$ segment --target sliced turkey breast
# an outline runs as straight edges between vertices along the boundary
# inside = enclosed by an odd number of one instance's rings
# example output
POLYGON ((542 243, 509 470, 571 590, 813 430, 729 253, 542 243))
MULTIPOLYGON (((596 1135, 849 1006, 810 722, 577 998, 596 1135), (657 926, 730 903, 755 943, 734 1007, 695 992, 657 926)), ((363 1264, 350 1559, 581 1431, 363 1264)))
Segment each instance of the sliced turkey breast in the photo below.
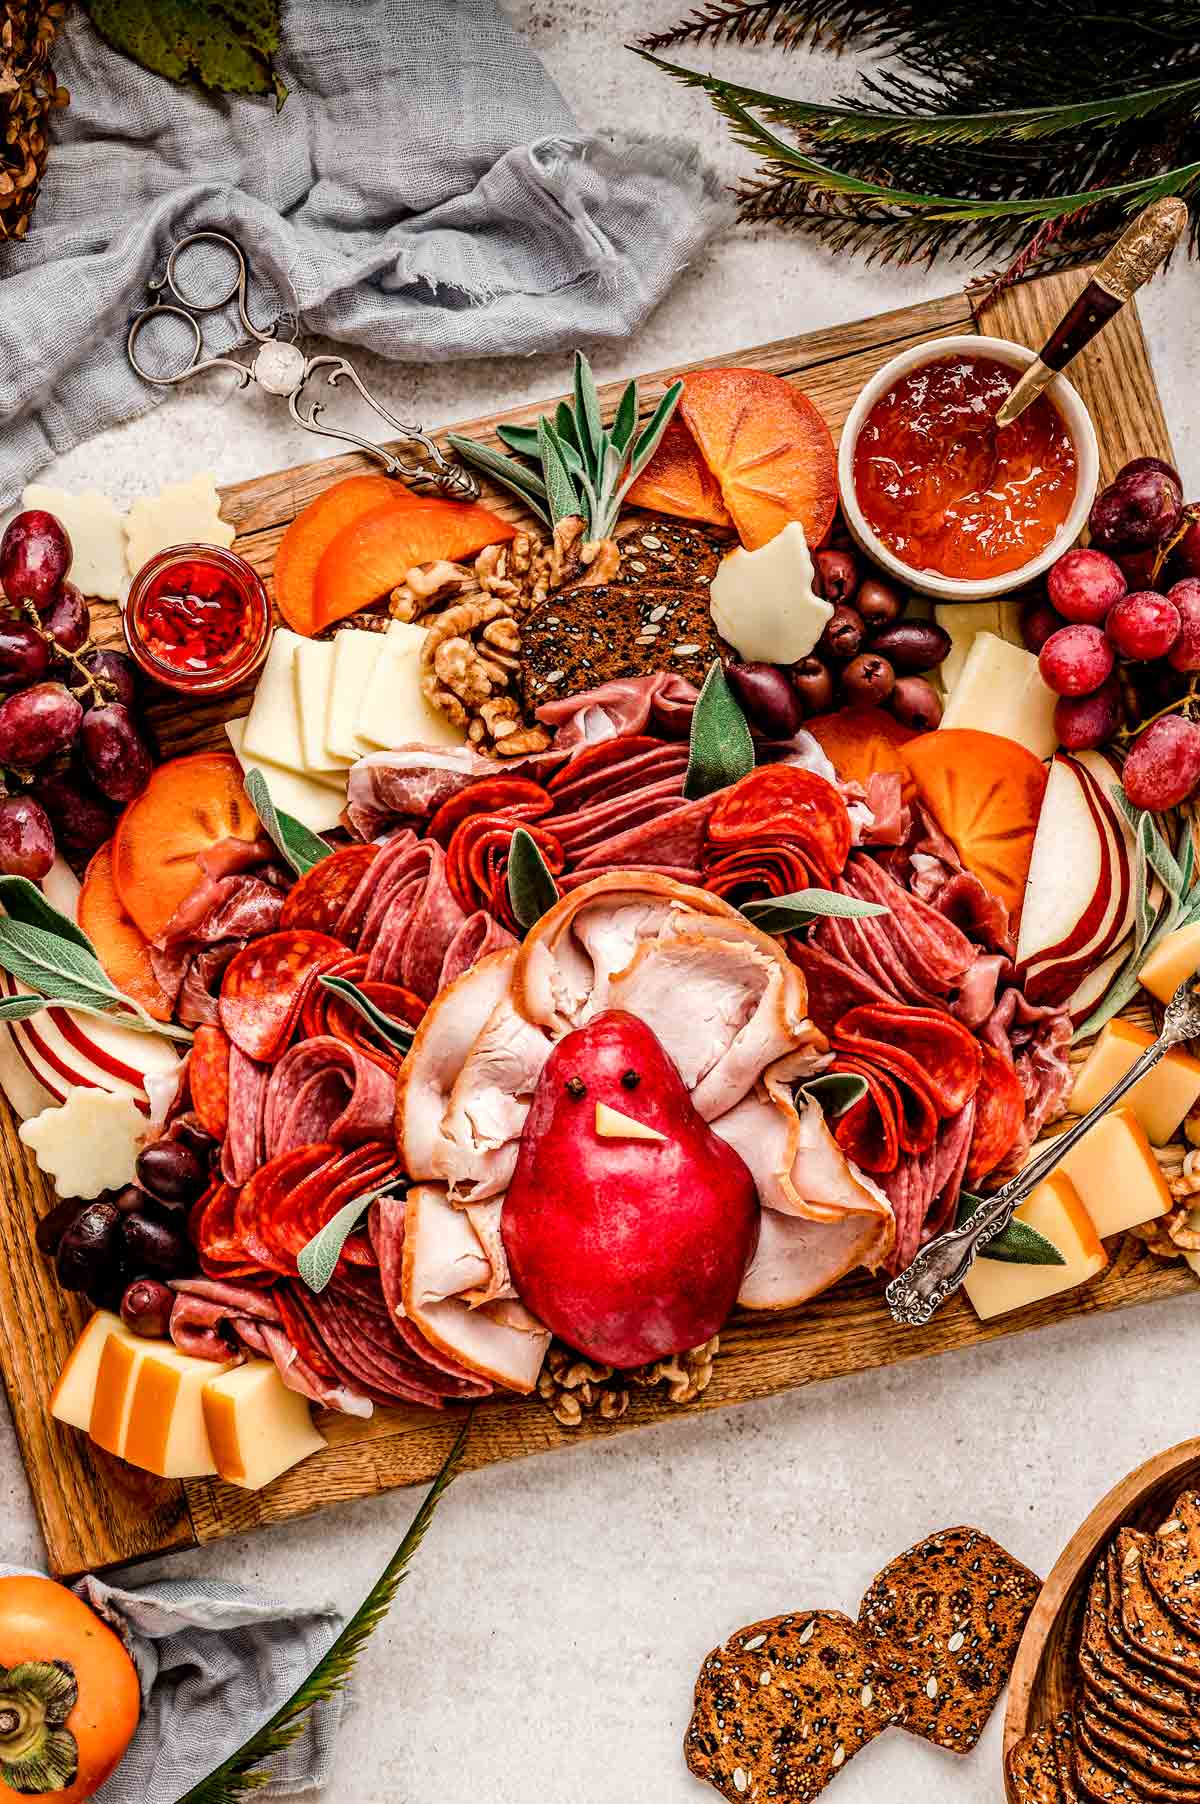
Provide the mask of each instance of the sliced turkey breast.
POLYGON ((396 1141, 407 1173, 415 1179, 436 1178, 435 1150, 452 1091, 470 1048, 508 989, 517 952, 516 947, 489 956, 466 972, 437 997, 421 1020, 411 1047, 399 1068, 396 1108, 396 1141))
POLYGON ((745 1275, 737 1300, 740 1307, 752 1310, 777 1310, 799 1306, 822 1292, 855 1267, 870 1262, 878 1236, 878 1218, 850 1213, 837 1222, 820 1223, 764 1208, 757 1248, 745 1275))
POLYGON ((467 1204, 464 1211, 474 1230, 491 1268, 491 1279, 485 1286, 464 1293, 464 1298, 474 1309, 501 1299, 515 1299, 517 1294, 512 1281, 500 1227, 505 1197, 499 1196, 485 1202, 467 1204))
POLYGON ((403 1301, 405 1313, 431 1344, 467 1368, 505 1387, 524 1394, 533 1391, 551 1336, 517 1300, 498 1298, 472 1310, 461 1294, 486 1282, 491 1270, 473 1226, 464 1211, 453 1207, 440 1187, 419 1184, 410 1190, 406 1199, 403 1264, 403 1301))
POLYGON ((499 1194, 509 1186, 534 1090, 553 1045, 550 1036, 518 1015, 508 994, 504 993, 468 1051, 450 1095, 433 1150, 433 1174, 445 1181, 452 1201, 482 1201, 499 1194))

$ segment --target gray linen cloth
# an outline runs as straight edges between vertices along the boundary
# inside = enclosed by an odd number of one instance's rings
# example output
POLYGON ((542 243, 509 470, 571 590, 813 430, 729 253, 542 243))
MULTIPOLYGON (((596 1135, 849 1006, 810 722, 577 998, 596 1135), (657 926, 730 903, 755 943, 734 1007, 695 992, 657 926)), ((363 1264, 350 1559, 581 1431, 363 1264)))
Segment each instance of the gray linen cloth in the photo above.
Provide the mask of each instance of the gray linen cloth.
MULTIPOLYGON (((264 1598, 234 1583, 217 1584, 201 1578, 161 1579, 125 1589, 92 1575, 77 1582, 74 1590, 118 1631, 135 1660, 142 1688, 143 1716, 130 1748, 114 1775, 95 1795, 96 1804, 173 1804, 233 1753, 292 1695, 340 1631, 342 1619, 331 1609, 296 1610, 295 1605, 264 1598)), ((302 1735, 271 1765, 271 1778, 257 1795, 283 1797, 325 1784, 344 1698, 338 1693, 309 1712, 302 1735)), ((0 1577, 29 1570, 0 1564, 0 1577)))
MULTIPOLYGON (((287 0, 279 69, 291 93, 278 115, 270 101, 213 96, 149 75, 107 46, 78 12, 68 20, 53 62, 72 104, 56 121, 46 182, 26 241, 0 246, 0 508, 54 455, 163 398, 128 368, 123 343, 130 319, 177 238, 203 227, 226 230, 243 244, 258 280, 250 312, 268 320, 278 307, 298 313, 305 329, 405 362, 565 350, 586 341, 621 340, 635 330, 727 215, 716 182, 685 142, 580 133, 563 96, 492 0, 287 0)), ((207 340, 217 351, 235 344, 240 332, 228 311, 211 320, 207 340)))

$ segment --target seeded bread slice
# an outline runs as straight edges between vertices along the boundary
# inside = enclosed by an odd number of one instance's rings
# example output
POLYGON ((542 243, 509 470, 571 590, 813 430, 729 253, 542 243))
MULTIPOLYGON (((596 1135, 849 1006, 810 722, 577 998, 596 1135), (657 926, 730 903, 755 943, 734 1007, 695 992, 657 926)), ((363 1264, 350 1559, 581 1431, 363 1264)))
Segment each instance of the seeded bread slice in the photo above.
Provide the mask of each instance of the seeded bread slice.
POLYGON ((684 1755, 690 1770, 731 1801, 779 1799, 791 1804, 810 1804, 848 1762, 892 1721, 895 1710, 868 1645, 852 1620, 837 1612, 817 1611, 785 1615, 752 1624, 736 1632, 706 1658, 696 1681, 693 1713, 684 1740, 684 1755))
POLYGON ((863 1599, 858 1619, 901 1710, 903 1728, 953 1752, 966 1753, 975 1746, 1009 1676, 1022 1631, 1041 1587, 1038 1578, 983 1532, 964 1525, 935 1534, 892 1561, 876 1577, 863 1599))
POLYGON ((1147 1581, 1143 1566, 1144 1555, 1154 1546, 1152 1537, 1131 1529, 1122 1529, 1117 1536, 1115 1555, 1115 1575, 1120 1597, 1120 1614, 1125 1637, 1137 1655, 1158 1665, 1166 1675, 1195 1690, 1200 1684, 1200 1640, 1167 1611, 1147 1581))
POLYGON ((1061 1804, 1062 1796, 1053 1730, 1048 1726, 1036 1730, 1013 1747, 1006 1759, 1005 1766, 1010 1788, 1019 1804, 1061 1804))
POLYGON ((1074 1720, 1071 1712, 1067 1711, 1056 1717, 1052 1726, 1058 1765, 1059 1783, 1064 1804, 1080 1804, 1080 1794, 1076 1778, 1076 1754, 1074 1720))
POLYGON ((1176 1503, 1171 1519, 1160 1528, 1152 1544, 1145 1550, 1142 1565, 1147 1582, 1168 1613, 1194 1635, 1200 1638, 1200 1492, 1184 1492, 1176 1503))

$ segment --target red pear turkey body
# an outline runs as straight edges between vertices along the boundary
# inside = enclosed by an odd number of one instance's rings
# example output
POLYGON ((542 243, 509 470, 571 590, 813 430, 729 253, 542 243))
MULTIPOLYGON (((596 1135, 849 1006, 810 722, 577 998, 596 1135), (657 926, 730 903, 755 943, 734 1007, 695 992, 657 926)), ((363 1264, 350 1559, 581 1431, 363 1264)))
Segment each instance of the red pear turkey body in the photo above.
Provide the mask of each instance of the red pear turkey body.
POLYGON ((652 1031, 629 1013, 609 1011, 561 1040, 543 1068, 502 1215, 503 1238, 514 1282, 523 1301, 559 1338, 594 1360, 627 1368, 702 1344, 720 1329, 730 1312, 757 1241, 760 1211, 755 1185, 743 1160, 698 1114, 677 1068, 652 1031), (651 1139, 597 1132, 597 1103, 664 1137, 651 1139))

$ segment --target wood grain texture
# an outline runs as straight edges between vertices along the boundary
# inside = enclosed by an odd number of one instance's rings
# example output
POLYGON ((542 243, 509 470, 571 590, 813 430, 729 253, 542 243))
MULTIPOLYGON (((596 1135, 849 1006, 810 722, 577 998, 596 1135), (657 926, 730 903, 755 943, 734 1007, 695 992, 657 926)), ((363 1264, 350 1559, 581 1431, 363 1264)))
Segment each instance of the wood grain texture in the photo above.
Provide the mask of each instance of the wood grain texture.
MULTIPOLYGON (((95 1452, 82 1435, 62 1433, 46 1416, 46 1398, 82 1317, 71 1299, 63 1297, 33 1246, 33 1225, 51 1199, 5 1119, 0 1125, 9 1177, 0 1231, 0 1356, 53 1572, 69 1574, 285 1520, 343 1501, 431 1478, 457 1428, 456 1412, 381 1411, 368 1423, 328 1414, 319 1419, 331 1447, 257 1494, 208 1480, 160 1485, 95 1452)), ((922 1330, 900 1330, 889 1321, 878 1284, 864 1277, 847 1281, 798 1314, 736 1319, 727 1327, 710 1388, 692 1408, 721 1408, 825 1379, 971 1346, 1077 1315, 1126 1307, 1187 1292, 1196 1283, 1185 1265, 1163 1266, 1130 1238, 1105 1274, 1082 1290, 984 1325, 959 1298, 922 1330)), ((762 368, 798 380, 819 406, 836 436, 863 382, 906 344, 973 329, 971 312, 959 295, 732 355, 725 362, 762 368)), ((1131 306, 1070 370, 1096 419, 1107 473, 1134 454, 1171 452, 1136 312, 1131 306)), ((237 547, 269 580, 278 539, 295 513, 331 482, 371 466, 358 455, 284 470, 223 491, 223 513, 238 529, 237 547)), ((569 1445, 583 1435, 614 1435, 677 1415, 669 1403, 642 1393, 621 1422, 562 1429, 537 1400, 497 1400, 478 1409, 466 1461, 475 1466, 569 1445)), ((981 330, 1036 346, 1042 342, 1086 278, 1079 275, 1046 278, 1008 293, 978 322, 981 330)), ((187 710, 168 697, 152 705, 151 721, 165 756, 223 743, 221 722, 245 712, 248 692, 187 710)), ((528 422, 547 406, 544 401, 456 428, 491 438, 498 421, 528 422)), ((679 367, 640 379, 643 408, 650 409, 679 367)), ((486 502, 511 518, 520 511, 505 494, 485 488, 486 502)), ((120 626, 110 612, 99 635, 116 641, 120 626)), ((611 408, 622 383, 601 390, 611 408)))
MULTIPOLYGON (((1152 1532, 1167 1519, 1180 1493, 1200 1484, 1200 1440, 1192 1438, 1156 1456, 1119 1482, 1100 1502, 1070 1540, 1050 1574, 1027 1623, 1011 1674, 1004 1728, 1004 1755, 1029 1732, 1073 1705, 1078 1676, 1075 1660, 1082 1613, 1093 1568, 1101 1551, 1123 1525, 1152 1532)), ((1013 1787, 1005 1778, 1009 1804, 1020 1804, 1013 1787)))

